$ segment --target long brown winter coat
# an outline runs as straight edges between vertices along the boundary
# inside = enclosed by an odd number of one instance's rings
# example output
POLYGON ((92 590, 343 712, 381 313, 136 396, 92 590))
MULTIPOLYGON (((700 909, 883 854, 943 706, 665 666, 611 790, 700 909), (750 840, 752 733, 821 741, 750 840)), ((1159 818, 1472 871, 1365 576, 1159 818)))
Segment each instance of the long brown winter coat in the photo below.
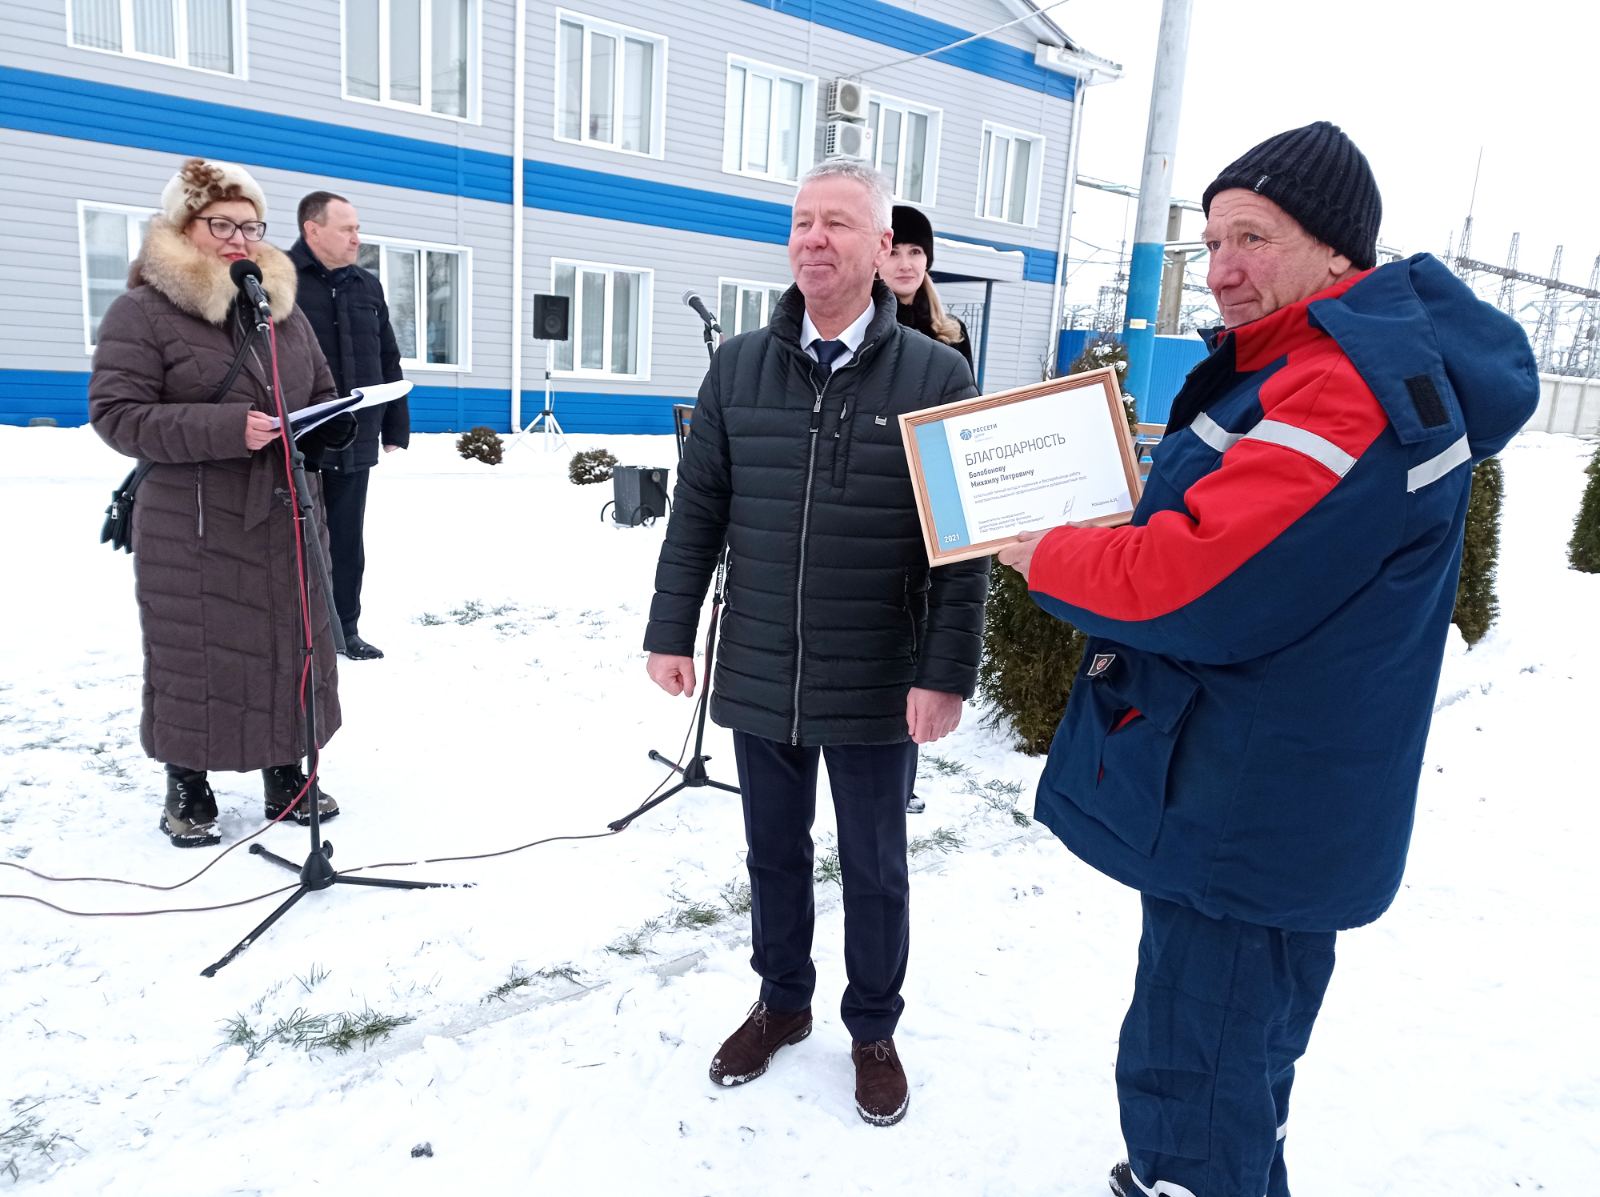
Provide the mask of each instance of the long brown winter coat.
MULTIPOLYGON (((267 338, 258 336, 229 392, 214 404, 208 401, 226 375, 244 328, 225 263, 198 250, 164 218, 156 217, 130 273, 129 290, 114 301, 101 322, 89 394, 91 425, 118 452, 154 462, 137 495, 133 525, 135 584, 146 656, 141 741, 156 760, 193 769, 247 770, 294 762, 306 754, 298 688, 303 662, 293 511, 289 503, 282 446, 277 440, 253 454, 245 446, 246 413, 252 408, 274 413, 267 338)), ((285 255, 262 242, 251 248, 274 306, 279 371, 286 408, 293 410, 334 397, 334 382, 307 320, 294 306, 296 271, 285 255)), ((323 744, 340 725, 334 647, 325 599, 313 562, 308 560, 317 681, 318 742, 323 744)))

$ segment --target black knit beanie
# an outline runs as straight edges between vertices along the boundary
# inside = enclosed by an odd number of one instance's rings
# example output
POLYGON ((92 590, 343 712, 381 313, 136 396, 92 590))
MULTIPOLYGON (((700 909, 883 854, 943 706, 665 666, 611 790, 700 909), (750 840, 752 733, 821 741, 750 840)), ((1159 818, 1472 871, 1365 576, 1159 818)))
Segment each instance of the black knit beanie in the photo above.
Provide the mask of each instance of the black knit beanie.
POLYGON ((1213 199, 1220 191, 1241 188, 1271 199, 1315 238, 1349 259, 1358 270, 1375 266, 1377 237, 1382 213, 1381 198, 1367 159, 1341 129, 1330 122, 1320 121, 1267 138, 1224 169, 1204 193, 1202 204, 1207 216, 1213 199))
POLYGON ((893 244, 910 243, 920 246, 924 251, 927 268, 932 269, 934 257, 934 233, 929 219, 917 209, 908 205, 899 204, 893 206, 892 213, 893 244))

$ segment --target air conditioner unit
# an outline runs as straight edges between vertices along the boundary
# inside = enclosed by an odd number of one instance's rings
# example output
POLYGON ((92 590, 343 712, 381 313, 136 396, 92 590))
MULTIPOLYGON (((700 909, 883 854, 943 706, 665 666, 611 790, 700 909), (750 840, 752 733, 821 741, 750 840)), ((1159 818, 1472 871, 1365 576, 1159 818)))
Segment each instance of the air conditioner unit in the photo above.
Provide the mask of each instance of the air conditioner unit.
POLYGON ((837 120, 826 123, 822 158, 841 158, 870 160, 872 156, 872 130, 864 125, 842 120, 837 120))
POLYGON ((869 92, 859 81, 837 77, 829 83, 826 96, 826 114, 829 119, 864 121, 868 118, 869 92))

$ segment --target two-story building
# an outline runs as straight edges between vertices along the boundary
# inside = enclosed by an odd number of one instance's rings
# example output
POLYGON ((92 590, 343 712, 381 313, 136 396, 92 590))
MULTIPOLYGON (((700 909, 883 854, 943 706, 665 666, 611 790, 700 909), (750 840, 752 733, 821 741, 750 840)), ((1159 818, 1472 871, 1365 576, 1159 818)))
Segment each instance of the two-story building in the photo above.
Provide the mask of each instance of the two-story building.
POLYGON ((733 334, 764 322, 789 278, 785 244, 797 177, 828 153, 865 157, 891 177, 898 197, 927 211, 937 231, 941 294, 970 323, 988 391, 1040 378, 1055 351, 1076 137, 1087 84, 1118 77, 1117 67, 1085 53, 1031 0, 401 0, 8 0, 0 32, 0 422, 81 424, 98 320, 120 291, 162 186, 186 155, 246 163, 268 193, 268 239, 287 249, 299 196, 321 187, 346 195, 361 211, 365 263, 383 278, 421 430, 522 426, 543 408, 547 370, 559 420, 568 431, 667 432, 671 405, 694 396, 706 363, 699 321, 680 299, 697 292, 733 334), (569 338, 535 341, 533 298, 542 293, 570 297, 569 338))

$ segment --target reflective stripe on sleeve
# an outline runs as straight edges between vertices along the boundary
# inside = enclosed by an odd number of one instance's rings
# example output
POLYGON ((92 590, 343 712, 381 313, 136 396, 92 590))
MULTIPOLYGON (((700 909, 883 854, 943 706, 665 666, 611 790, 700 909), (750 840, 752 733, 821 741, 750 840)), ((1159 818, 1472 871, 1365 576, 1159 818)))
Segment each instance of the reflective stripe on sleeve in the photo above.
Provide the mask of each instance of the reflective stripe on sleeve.
POLYGON ((1263 420, 1245 434, 1244 439, 1259 441, 1292 449, 1323 465, 1338 477, 1344 477, 1355 464, 1355 458, 1326 438, 1295 425, 1273 420, 1263 420))
POLYGON ((1202 412, 1191 422, 1190 427, 1201 440, 1219 453, 1224 453, 1241 439, 1243 434, 1229 432, 1207 414, 1202 412))
POLYGON ((1437 455, 1410 469, 1407 474, 1407 493, 1414 493, 1426 486, 1441 479, 1459 466, 1470 461, 1471 455, 1467 437, 1463 436, 1437 455))

